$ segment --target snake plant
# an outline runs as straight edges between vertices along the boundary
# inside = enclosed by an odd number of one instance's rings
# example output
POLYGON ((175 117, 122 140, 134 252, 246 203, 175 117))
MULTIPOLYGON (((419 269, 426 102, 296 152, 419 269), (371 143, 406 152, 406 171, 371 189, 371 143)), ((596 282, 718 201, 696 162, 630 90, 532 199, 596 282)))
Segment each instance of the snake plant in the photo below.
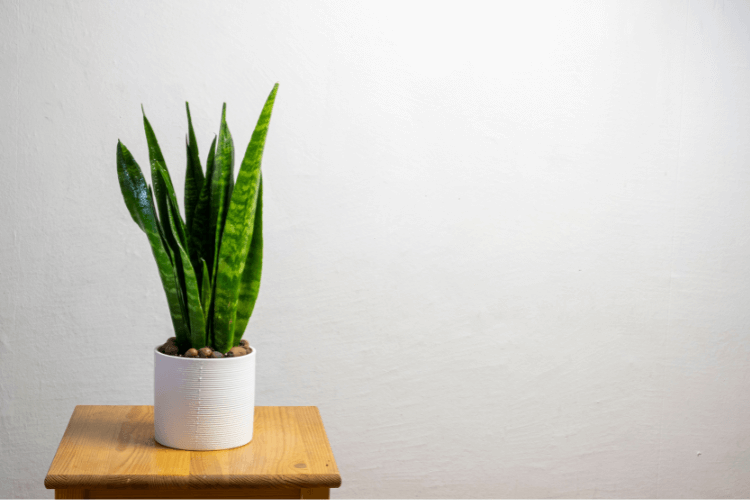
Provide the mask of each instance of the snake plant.
POLYGON ((197 349, 206 346, 224 353, 239 344, 255 305, 260 285, 263 247, 262 232, 262 190, 261 161, 272 110, 278 88, 278 82, 273 88, 263 108, 235 180, 233 140, 226 122, 226 102, 223 106, 218 140, 214 137, 207 158, 204 175, 187 102, 188 134, 186 140, 187 163, 184 198, 185 220, 181 215, 168 169, 156 138, 144 110, 143 118, 149 153, 153 189, 147 183, 139 166, 127 148, 118 139, 117 150, 117 166, 119 181, 125 203, 133 219, 148 238, 166 296, 177 343, 181 353, 192 347, 197 349))

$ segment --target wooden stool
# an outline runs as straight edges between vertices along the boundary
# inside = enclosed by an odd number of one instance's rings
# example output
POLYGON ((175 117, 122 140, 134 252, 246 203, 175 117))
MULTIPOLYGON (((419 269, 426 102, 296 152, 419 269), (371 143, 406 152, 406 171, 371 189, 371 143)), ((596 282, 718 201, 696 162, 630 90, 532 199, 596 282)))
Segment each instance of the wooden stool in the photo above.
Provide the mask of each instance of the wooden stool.
POLYGON ((154 441, 153 406, 118 406, 78 405, 75 409, 44 482, 46 488, 55 490, 55 498, 313 498, 329 498, 329 489, 341 486, 341 479, 317 407, 255 407, 253 440, 245 446, 219 451, 183 451, 162 446, 154 441))

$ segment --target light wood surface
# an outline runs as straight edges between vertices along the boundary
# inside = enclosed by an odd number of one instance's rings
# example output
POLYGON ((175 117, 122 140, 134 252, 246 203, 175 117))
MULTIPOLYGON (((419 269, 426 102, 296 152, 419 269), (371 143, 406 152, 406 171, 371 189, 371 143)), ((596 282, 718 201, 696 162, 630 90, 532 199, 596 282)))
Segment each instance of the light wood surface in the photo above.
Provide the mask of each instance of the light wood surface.
POLYGON ((317 407, 256 407, 253 442, 241 447, 216 451, 184 451, 165 447, 154 441, 153 406, 80 406, 76 407, 45 479, 45 487, 57 489, 56 498, 123 498, 123 494, 132 498, 211 498, 249 498, 260 494, 266 498, 328 498, 329 488, 340 487, 341 479, 317 407))

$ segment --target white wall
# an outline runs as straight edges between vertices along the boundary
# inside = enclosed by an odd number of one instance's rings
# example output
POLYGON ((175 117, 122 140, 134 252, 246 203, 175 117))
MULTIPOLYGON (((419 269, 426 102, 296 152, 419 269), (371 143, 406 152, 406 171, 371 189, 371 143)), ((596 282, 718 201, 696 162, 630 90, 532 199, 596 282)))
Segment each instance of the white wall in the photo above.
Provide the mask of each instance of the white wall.
POLYGON ((184 180, 184 101, 190 101, 203 157, 218 126, 222 101, 241 155, 272 83, 281 82, 264 158, 266 257, 260 299, 245 336, 259 350, 258 405, 318 405, 344 481, 333 497, 750 497, 750 61, 750 5, 746 2, 450 2, 82 2, 3 0, 0 4, 0 467, 0 497, 53 497, 42 483, 73 409, 77 404, 153 404, 152 348, 170 336, 171 321, 147 240, 128 216, 117 182, 114 150, 119 137, 145 166, 147 155, 139 107, 143 102, 180 191, 184 180))

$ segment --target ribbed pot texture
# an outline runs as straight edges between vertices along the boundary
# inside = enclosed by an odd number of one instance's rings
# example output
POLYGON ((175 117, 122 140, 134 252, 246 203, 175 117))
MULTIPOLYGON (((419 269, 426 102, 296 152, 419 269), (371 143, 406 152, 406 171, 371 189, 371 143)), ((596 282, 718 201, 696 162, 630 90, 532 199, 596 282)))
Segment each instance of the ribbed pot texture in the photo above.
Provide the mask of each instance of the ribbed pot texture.
POLYGON ((252 441, 255 392, 255 361, 256 351, 253 347, 251 354, 230 358, 186 358, 162 354, 155 349, 154 412, 155 440, 166 447, 187 450, 218 450, 242 446, 252 441))

